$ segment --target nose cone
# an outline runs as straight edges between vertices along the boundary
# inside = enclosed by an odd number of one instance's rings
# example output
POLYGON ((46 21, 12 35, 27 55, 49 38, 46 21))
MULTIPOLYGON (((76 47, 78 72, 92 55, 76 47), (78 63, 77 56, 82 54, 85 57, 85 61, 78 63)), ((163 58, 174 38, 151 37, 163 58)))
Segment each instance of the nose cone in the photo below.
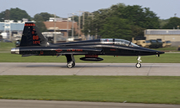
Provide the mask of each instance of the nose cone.
POLYGON ((138 55, 158 55, 159 57, 160 54, 164 54, 164 52, 150 49, 141 47, 137 47, 139 48, 139 52, 140 54, 138 55))
POLYGON ((159 51, 156 53, 160 54, 164 54, 166 52, 159 51))
POLYGON ((164 54, 164 52, 155 50, 151 50, 151 53, 153 53, 159 56, 160 54, 164 54))
POLYGON ((19 54, 19 48, 12 48, 11 50, 11 54, 19 54))
POLYGON ((159 58, 160 56, 160 54, 164 54, 165 53, 161 51, 157 51, 159 52, 156 52, 156 54, 159 58))

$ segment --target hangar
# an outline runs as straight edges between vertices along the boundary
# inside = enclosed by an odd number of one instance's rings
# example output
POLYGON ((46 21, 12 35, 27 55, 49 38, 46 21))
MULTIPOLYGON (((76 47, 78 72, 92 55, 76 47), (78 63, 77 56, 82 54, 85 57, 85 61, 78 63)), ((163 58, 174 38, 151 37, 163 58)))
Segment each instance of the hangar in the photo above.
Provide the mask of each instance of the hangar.
POLYGON ((172 46, 176 46, 180 45, 180 29, 148 29, 144 30, 144 35, 146 38, 146 40, 159 39, 163 40, 164 41, 170 41, 172 42, 172 46))

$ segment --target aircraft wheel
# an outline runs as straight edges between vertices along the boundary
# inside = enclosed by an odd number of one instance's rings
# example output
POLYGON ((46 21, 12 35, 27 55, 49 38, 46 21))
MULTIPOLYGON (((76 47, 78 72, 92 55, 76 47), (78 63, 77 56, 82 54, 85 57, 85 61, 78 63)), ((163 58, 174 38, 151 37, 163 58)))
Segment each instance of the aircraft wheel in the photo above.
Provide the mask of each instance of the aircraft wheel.
POLYGON ((73 62, 72 61, 68 63, 67 66, 68 68, 72 68, 73 66, 73 62))
POLYGON ((75 66, 75 62, 73 61, 72 61, 68 63, 67 66, 69 68, 71 68, 75 66))
POLYGON ((139 63, 137 63, 136 66, 136 68, 141 68, 141 64, 139 63))

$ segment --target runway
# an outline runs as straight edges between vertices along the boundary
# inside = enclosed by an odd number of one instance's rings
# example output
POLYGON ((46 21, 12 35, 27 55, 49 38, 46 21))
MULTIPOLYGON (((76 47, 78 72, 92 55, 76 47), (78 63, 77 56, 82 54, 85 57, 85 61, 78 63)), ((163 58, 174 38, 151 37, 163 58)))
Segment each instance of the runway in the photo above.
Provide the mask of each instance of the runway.
POLYGON ((3 108, 179 108, 180 106, 180 105, 173 105, 157 104, 145 104, 129 103, 120 103, 98 102, 82 102, 66 101, 45 101, 29 100, 0 100, 0 107, 3 108))
POLYGON ((81 75, 104 76, 150 76, 180 76, 180 63, 142 63, 142 67, 141 68, 137 68, 135 67, 135 63, 76 63, 76 65, 75 67, 70 69, 66 67, 66 63, 0 63, 0 75, 81 75))

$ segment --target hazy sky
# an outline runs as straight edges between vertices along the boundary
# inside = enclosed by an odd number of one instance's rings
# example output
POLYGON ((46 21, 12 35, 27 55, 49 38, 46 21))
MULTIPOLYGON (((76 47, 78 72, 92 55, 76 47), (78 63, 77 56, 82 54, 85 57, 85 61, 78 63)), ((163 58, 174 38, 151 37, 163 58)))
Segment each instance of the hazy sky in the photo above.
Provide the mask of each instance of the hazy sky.
POLYGON ((18 7, 19 8, 26 11, 29 15, 33 17, 35 14, 43 12, 47 12, 53 14, 55 14, 61 17, 67 17, 68 15, 69 14, 74 13, 78 14, 79 12, 77 11, 87 11, 91 12, 104 8, 108 8, 118 3, 123 3, 126 5, 139 5, 143 7, 149 7, 151 11, 152 11, 157 14, 158 17, 160 17, 160 19, 167 19, 174 16, 175 12, 177 17, 180 17, 180 0, 0 0, 0 12, 1 12, 7 9, 14 8, 18 7))

